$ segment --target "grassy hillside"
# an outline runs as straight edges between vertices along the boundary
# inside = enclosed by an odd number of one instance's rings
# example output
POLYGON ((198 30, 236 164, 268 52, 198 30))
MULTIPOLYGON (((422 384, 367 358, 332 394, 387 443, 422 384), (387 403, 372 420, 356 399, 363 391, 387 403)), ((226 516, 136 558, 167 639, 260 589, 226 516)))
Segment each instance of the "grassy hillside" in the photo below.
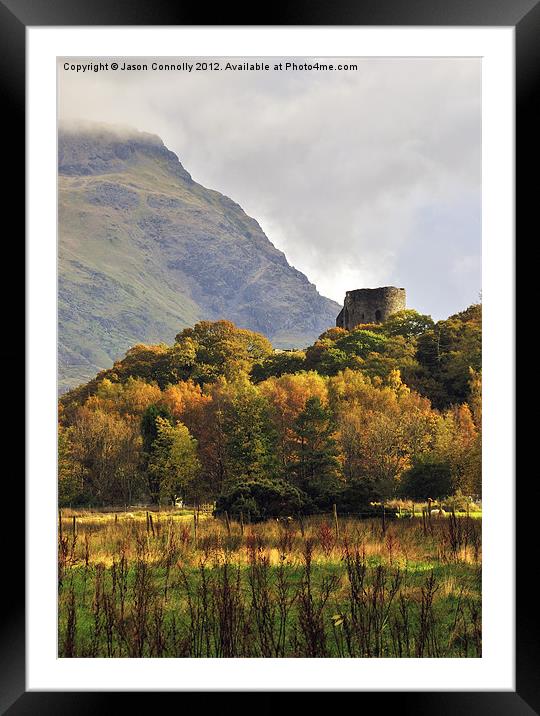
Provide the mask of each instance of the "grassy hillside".
POLYGON ((156 136, 99 125, 74 129, 62 129, 59 134, 59 385, 60 391, 89 379, 100 369, 108 367, 134 343, 170 342, 178 331, 203 319, 228 319, 243 327, 262 332, 278 347, 306 346, 334 322, 340 306, 320 295, 304 275, 289 265, 284 254, 273 246, 257 222, 230 199, 193 181, 172 152, 156 136))

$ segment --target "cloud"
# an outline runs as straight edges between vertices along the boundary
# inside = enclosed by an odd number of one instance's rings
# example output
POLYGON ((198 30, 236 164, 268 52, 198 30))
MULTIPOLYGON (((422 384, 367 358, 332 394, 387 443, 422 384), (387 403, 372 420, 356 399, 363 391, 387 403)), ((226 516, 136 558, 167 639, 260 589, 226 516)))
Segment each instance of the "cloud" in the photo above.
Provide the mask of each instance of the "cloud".
MULTIPOLYGON (((410 304, 439 318, 461 309, 478 298, 481 287, 480 257, 481 241, 481 60, 474 58, 350 58, 358 67, 357 71, 319 72, 113 72, 76 74, 59 69, 59 113, 61 119, 79 118, 125 124, 159 135, 198 182, 227 194, 258 220, 272 242, 328 296, 341 302, 347 289, 380 285, 406 286, 410 304)), ((280 57, 265 60, 273 65, 280 57)))

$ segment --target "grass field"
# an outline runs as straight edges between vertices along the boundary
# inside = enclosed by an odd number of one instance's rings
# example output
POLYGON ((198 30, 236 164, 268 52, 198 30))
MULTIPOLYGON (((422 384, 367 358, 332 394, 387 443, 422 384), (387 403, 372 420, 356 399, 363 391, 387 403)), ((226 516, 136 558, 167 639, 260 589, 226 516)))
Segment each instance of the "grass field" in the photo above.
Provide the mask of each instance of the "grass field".
POLYGON ((317 517, 244 525, 186 511, 133 512, 63 511, 59 539, 59 657, 481 657, 481 515, 422 516, 421 511, 393 520, 317 517))

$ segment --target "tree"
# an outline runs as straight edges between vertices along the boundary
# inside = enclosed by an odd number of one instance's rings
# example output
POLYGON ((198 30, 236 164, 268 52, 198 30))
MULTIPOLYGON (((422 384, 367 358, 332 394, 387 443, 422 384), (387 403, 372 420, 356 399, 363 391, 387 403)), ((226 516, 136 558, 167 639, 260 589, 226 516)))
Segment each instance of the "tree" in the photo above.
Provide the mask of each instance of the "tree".
POLYGON ((330 402, 336 412, 345 474, 350 481, 365 481, 371 483, 371 488, 384 498, 394 494, 404 471, 409 468, 414 457, 428 451, 432 443, 437 421, 428 401, 412 391, 402 382, 399 371, 391 371, 386 380, 376 379, 370 381, 367 377, 353 371, 346 371, 330 380, 329 390, 330 402))
POLYGON ((481 493, 481 306, 473 306, 433 326, 429 318, 408 310, 392 315, 384 324, 360 326, 351 331, 331 327, 306 351, 274 351, 265 336, 238 328, 228 321, 203 321, 178 333, 174 346, 138 344, 119 362, 59 400, 59 488, 62 501, 127 502, 140 493, 163 499, 184 483, 173 468, 172 438, 158 418, 167 422, 173 432, 179 421, 195 441, 201 471, 190 484, 192 492, 211 500, 231 490, 235 484, 281 479, 310 494, 315 506, 327 506, 333 497, 341 504, 355 505, 376 496, 383 498, 396 494, 404 474, 420 463, 449 465, 455 488, 472 495, 481 493))
POLYGON ((99 384, 95 393, 86 400, 85 407, 94 410, 101 410, 105 412, 123 415, 141 416, 149 406, 159 401, 161 397, 161 389, 155 384, 151 384, 142 379, 131 376, 123 383, 113 382, 107 378, 103 379, 99 384))
POLYGON ((337 335, 332 332, 328 331, 311 346, 306 349, 306 367, 321 374, 332 376, 347 368, 362 369, 365 358, 374 353, 385 353, 387 338, 383 335, 374 331, 357 328, 350 332, 342 329, 337 329, 337 335))
POLYGON ((286 350, 276 352, 266 358, 261 362, 255 363, 251 371, 251 377, 253 381, 257 383, 270 377, 277 377, 286 374, 294 374, 306 369, 306 355, 304 351, 293 351, 286 350))
POLYGON ((329 340, 330 341, 334 341, 339 339, 347 335, 349 333, 346 329, 339 327, 331 327, 322 333, 318 338, 319 341, 329 340))
POLYGON ((405 309, 391 315, 382 325, 382 330, 385 335, 390 337, 401 336, 407 339, 412 339, 417 337, 429 329, 433 328, 434 324, 433 319, 428 315, 419 313, 412 309, 405 309))
POLYGON ((160 492, 159 483, 156 473, 150 471, 149 467, 152 456, 153 446, 158 437, 158 419, 164 419, 171 423, 173 419, 169 411, 166 407, 154 404, 149 406, 144 413, 140 425, 142 440, 142 455, 141 464, 147 478, 148 490, 151 500, 155 503, 158 501, 160 492))
POLYGON ((228 385, 228 394, 221 417, 225 451, 225 458, 227 478, 229 482, 235 482, 239 479, 256 479, 274 475, 276 467, 276 435, 272 424, 268 402, 258 389, 245 378, 228 385))
POLYGON ((158 438, 158 427, 157 418, 162 418, 172 422, 173 418, 168 408, 162 405, 153 404, 146 409, 141 420, 141 432, 143 443, 143 451, 148 455, 151 451, 153 443, 158 438))
POLYGON ((102 504, 129 503, 139 486, 139 477, 138 470, 140 455, 141 441, 136 422, 133 418, 107 413, 101 410, 91 410, 85 406, 79 409, 72 433, 73 441, 73 458, 80 464, 84 482, 81 494, 82 498, 102 504))
POLYGON ((474 423, 473 416, 467 403, 451 408, 442 415, 439 421, 435 442, 432 453, 434 460, 438 460, 449 465, 455 490, 459 490, 464 494, 479 494, 481 487, 481 436, 474 423))
POLYGON ((469 400, 471 369, 478 373, 481 369, 481 341, 482 337, 481 310, 479 306, 472 306, 466 311, 455 315, 444 321, 440 321, 431 329, 419 336, 417 343, 417 358, 422 370, 414 380, 414 386, 430 399, 435 407, 442 409, 451 405, 463 403, 469 400))
POLYGON ((178 421, 174 426, 165 418, 157 416, 155 420, 157 435, 152 445, 148 466, 149 479, 153 490, 151 497, 155 502, 162 501, 172 502, 179 494, 185 498, 189 492, 196 493, 195 480, 200 471, 200 463, 197 456, 197 442, 190 434, 188 428, 178 421))
POLYGON ((120 361, 115 362, 109 374, 112 379, 116 382, 124 382, 130 377, 140 378, 148 382, 155 381, 162 387, 169 381, 169 347, 165 344, 150 345, 138 344, 128 350, 124 358, 120 361))
POLYGON ((258 386, 261 393, 269 402, 271 418, 276 434, 276 453, 281 474, 288 475, 289 465, 295 456, 297 437, 294 427, 295 422, 305 406, 307 400, 311 397, 318 397, 322 403, 326 403, 327 397, 326 379, 313 370, 292 375, 286 374, 282 376, 268 379, 258 386))
MULTIPOLYGON (((159 402, 159 406, 166 409, 175 420, 180 420, 185 423, 188 418, 187 424, 191 432, 193 432, 192 426, 189 420, 193 413, 201 405, 211 400, 211 397, 203 393, 202 388, 192 380, 191 379, 184 381, 180 381, 174 385, 170 385, 162 391, 159 402)), ((192 416, 190 421, 193 422, 192 416)))
POLYGON ((74 454, 73 437, 73 427, 65 428, 60 425, 58 431, 58 498, 59 506, 63 506, 78 502, 81 498, 83 489, 83 467, 75 458, 74 454))
POLYGON ((387 338, 381 333, 361 328, 356 328, 338 339, 334 342, 336 347, 344 352, 348 355, 353 355, 361 358, 365 358, 370 354, 375 352, 384 353, 386 348, 387 338))
POLYGON ((237 328, 231 321, 220 320, 215 322, 201 321, 192 328, 187 328, 176 335, 176 350, 183 351, 189 344, 189 350, 194 352, 193 368, 191 375, 195 381, 201 384, 216 381, 219 376, 224 376, 228 379, 233 379, 243 374, 248 374, 255 363, 261 362, 272 353, 273 349, 269 340, 261 334, 244 329, 237 328))
POLYGON ((290 470, 294 483, 307 494, 321 507, 329 506, 340 486, 339 480, 340 476, 337 445, 334 435, 336 427, 330 410, 324 406, 319 397, 311 397, 306 400, 305 406, 294 423, 294 430, 296 434, 295 456, 290 466, 290 470))

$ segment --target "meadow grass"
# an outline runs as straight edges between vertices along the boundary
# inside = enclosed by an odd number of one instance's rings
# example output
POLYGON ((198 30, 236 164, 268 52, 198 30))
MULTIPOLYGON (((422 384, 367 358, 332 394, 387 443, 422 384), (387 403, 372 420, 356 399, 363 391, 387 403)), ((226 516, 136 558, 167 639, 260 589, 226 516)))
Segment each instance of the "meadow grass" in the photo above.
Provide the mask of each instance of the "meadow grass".
POLYGON ((383 525, 380 519, 340 518, 337 525, 330 516, 314 516, 283 523, 275 521, 244 525, 186 511, 91 512, 63 510, 59 548, 59 656, 70 657, 481 657, 481 518, 453 516, 389 520, 383 525))

